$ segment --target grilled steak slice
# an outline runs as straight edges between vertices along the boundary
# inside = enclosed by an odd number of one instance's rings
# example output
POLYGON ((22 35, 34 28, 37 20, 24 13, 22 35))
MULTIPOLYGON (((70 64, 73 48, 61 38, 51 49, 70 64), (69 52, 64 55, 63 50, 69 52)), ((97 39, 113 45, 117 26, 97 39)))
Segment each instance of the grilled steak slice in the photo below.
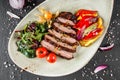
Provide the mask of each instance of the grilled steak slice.
POLYGON ((57 17, 57 21, 59 21, 59 22, 67 25, 74 26, 76 24, 71 20, 60 17, 57 17))
POLYGON ((70 12, 61 12, 59 15, 59 17, 66 18, 64 19, 72 20, 75 24, 77 21, 77 17, 70 12))
POLYGON ((48 30, 50 34, 60 39, 70 43, 72 44, 77 43, 77 40, 73 38, 68 35, 59 33, 57 31, 53 30, 48 30))
POLYGON ((51 51, 57 54, 58 55, 59 55, 65 58, 69 59, 73 58, 73 53, 63 50, 59 50, 58 47, 56 47, 48 42, 44 40, 42 42, 41 40, 41 45, 51 51))
POLYGON ((70 12, 61 12, 59 15, 59 17, 65 18, 69 20, 71 20, 73 16, 74 15, 70 12))
POLYGON ((55 22, 54 21, 53 26, 62 31, 66 33, 75 34, 76 34, 75 30, 71 29, 73 28, 69 28, 66 26, 65 28, 65 26, 60 24, 60 23, 55 22))
POLYGON ((59 46, 66 48, 75 52, 76 49, 77 48, 72 46, 62 42, 57 40, 53 37, 52 37, 49 35, 45 35, 45 38, 48 39, 53 42, 59 46))
POLYGON ((67 59, 69 59, 73 58, 73 53, 76 52, 76 48, 78 43, 77 42, 76 37, 76 33, 75 29, 73 29, 74 24, 75 26, 75 21, 76 21, 75 17, 72 13, 68 12, 62 12, 57 16, 59 17, 56 17, 52 23, 52 25, 51 29, 48 30, 48 33, 50 34, 46 34, 44 38, 45 39, 41 41, 41 45, 46 48, 50 51, 56 53, 56 54, 61 56, 67 59))

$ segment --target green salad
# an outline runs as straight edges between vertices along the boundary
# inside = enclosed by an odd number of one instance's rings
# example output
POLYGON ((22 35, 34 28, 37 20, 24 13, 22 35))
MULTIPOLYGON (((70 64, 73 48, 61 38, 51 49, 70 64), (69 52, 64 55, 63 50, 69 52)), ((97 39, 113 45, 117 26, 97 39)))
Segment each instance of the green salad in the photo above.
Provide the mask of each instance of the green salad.
POLYGON ((15 31, 15 38, 17 38, 16 45, 17 43, 18 51, 19 51, 25 55, 25 56, 29 58, 33 58, 36 57, 35 52, 35 51, 40 45, 40 43, 43 38, 46 33, 47 35, 48 29, 48 24, 47 23, 41 24, 43 23, 33 22, 25 25, 23 30, 15 31))

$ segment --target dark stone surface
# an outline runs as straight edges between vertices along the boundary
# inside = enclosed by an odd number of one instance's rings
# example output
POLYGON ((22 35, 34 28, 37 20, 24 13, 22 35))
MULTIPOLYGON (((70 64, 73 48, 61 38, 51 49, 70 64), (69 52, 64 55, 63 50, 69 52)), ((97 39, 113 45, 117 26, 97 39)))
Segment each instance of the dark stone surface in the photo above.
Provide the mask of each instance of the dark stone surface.
MULTIPOLYGON (((7 48, 8 44, 8 41, 12 31, 13 31, 15 27, 19 22, 21 20, 10 18, 6 13, 6 11, 10 11, 16 14, 22 18, 23 17, 31 10, 35 7, 31 5, 34 3, 25 4, 27 5, 23 8, 24 9, 18 10, 12 9, 9 4, 8 1, 9 0, 1 0, 0 5, 0 80, 120 80, 120 44, 120 8, 119 3, 120 5, 120 0, 115 0, 113 13, 111 21, 108 32, 107 31, 106 38, 105 36, 103 43, 102 41, 102 45, 109 43, 114 43, 115 45, 115 46, 112 50, 104 52, 99 51, 98 50, 96 54, 88 64, 80 70, 72 74, 66 76, 53 78, 47 77, 45 77, 34 75, 25 71, 21 72, 21 69, 16 66, 11 60, 8 54, 7 48), (107 69, 100 72, 96 74, 93 74, 93 72, 96 66, 100 65, 101 64, 106 64, 110 66, 107 69)), ((33 2, 37 4, 35 6, 42 2, 44 0, 28 0, 31 1, 35 1, 33 2)))

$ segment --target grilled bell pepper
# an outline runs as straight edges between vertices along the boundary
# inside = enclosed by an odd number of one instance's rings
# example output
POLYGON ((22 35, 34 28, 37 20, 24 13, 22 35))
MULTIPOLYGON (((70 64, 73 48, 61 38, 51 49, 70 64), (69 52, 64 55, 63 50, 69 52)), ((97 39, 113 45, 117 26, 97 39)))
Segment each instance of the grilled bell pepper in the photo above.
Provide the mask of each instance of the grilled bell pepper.
POLYGON ((98 21, 98 17, 89 16, 85 16, 79 21, 78 22, 74 27, 75 28, 77 28, 78 29, 77 34, 77 39, 80 40, 82 39, 82 35, 83 35, 85 29, 94 23, 96 23, 98 21))
POLYGON ((98 16, 97 11, 93 11, 84 9, 81 9, 77 11, 76 16, 78 17, 77 20, 83 19, 82 18, 82 17, 87 16, 95 16, 93 17, 98 16))
POLYGON ((84 16, 81 20, 77 22, 77 23, 74 27, 79 29, 83 27, 84 26, 86 26, 86 28, 92 24, 96 22, 97 22, 98 18, 99 17, 88 16, 84 16))
POLYGON ((97 40, 102 34, 104 30, 104 26, 102 25, 103 23, 102 18, 99 17, 97 23, 92 24, 90 27, 86 28, 83 35, 83 39, 82 39, 79 41, 81 46, 88 47, 89 46, 97 40), (99 35, 96 35, 92 36, 93 34, 91 33, 93 33, 93 30, 95 34, 95 32, 99 35), (88 29, 90 29, 93 28, 95 29, 89 31, 88 29), (102 30, 99 30, 100 28, 102 30), (96 28, 94 27, 96 26, 96 28), (97 28, 98 30, 96 30, 97 28), (96 24, 97 24, 98 25, 96 25, 96 24), (86 34, 86 32, 87 32, 87 33, 86 34), (88 37, 88 35, 89 35, 89 36, 88 37), (86 37, 86 38, 85 39, 85 37, 86 37), (92 31, 92 32, 91 32, 91 31, 92 31), (91 35, 91 36, 90 36, 90 35, 91 35))
POLYGON ((104 29, 103 25, 103 21, 102 20, 98 15, 97 11, 93 11, 84 9, 79 9, 81 10, 78 10, 76 14, 75 14, 77 18, 77 22, 75 26, 73 27, 76 28, 78 30, 77 33, 77 38, 79 41, 81 46, 87 47, 88 46, 95 42, 101 35, 102 34, 104 29))
MULTIPOLYGON (((95 23, 94 24, 90 26, 91 27, 91 26, 97 26, 96 29, 93 30, 93 31, 91 31, 88 34, 84 36, 83 40, 88 40, 88 39, 91 39, 94 38, 100 34, 101 34, 102 31, 103 31, 102 20, 101 18, 98 18, 98 20, 97 23, 95 23), (97 24, 97 25, 96 25, 97 24)), ((89 28, 89 27, 88 27, 89 28)), ((95 27, 94 28, 95 28, 95 27)))
POLYGON ((103 30, 100 28, 96 28, 96 29, 92 31, 89 33, 88 32, 88 36, 87 34, 83 39, 84 40, 92 39, 99 35, 99 33, 103 30))
POLYGON ((86 47, 90 46, 92 44, 97 40, 99 39, 102 34, 104 30, 104 27, 102 26, 100 26, 101 30, 98 35, 93 38, 93 37, 90 39, 83 40, 85 39, 83 39, 79 41, 80 45, 86 47))
POLYGON ((89 27, 84 30, 84 32, 83 37, 87 35, 89 35, 87 34, 94 30, 98 27, 98 23, 95 23, 89 26, 89 27))

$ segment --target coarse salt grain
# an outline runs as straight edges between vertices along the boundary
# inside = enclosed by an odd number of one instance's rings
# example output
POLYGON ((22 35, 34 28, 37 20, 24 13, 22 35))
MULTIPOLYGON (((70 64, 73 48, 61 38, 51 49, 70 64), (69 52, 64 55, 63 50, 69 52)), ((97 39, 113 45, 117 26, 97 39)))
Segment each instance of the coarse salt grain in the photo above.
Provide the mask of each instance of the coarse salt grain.
POLYGON ((5 65, 5 68, 9 67, 7 66, 9 65, 5 65))
POLYGON ((76 80, 76 78, 73 79, 76 80))
POLYGON ((118 12, 116 15, 119 16, 118 12))
POLYGON ((9 68, 11 65, 12 64, 8 64, 9 68))
POLYGON ((113 75, 111 72, 110 76, 112 77, 113 75))
POLYGON ((17 70, 17 68, 14 69, 17 70))
POLYGON ((3 63, 4 65, 8 63, 6 62, 3 63))

